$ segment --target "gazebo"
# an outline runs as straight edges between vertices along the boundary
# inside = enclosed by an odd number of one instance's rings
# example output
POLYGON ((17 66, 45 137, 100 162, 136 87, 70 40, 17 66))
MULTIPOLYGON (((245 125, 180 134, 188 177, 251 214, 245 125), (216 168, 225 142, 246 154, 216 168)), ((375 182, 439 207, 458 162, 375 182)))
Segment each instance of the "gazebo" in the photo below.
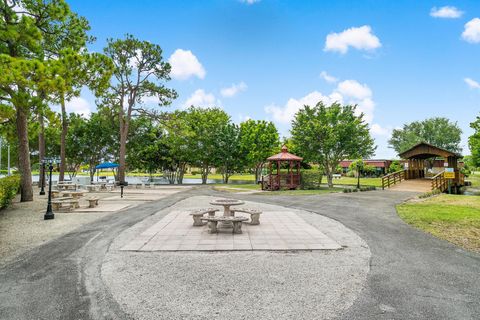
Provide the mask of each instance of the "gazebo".
POLYGON ((288 148, 284 145, 281 149, 282 152, 267 158, 268 164, 268 175, 262 177, 262 190, 270 190, 291 189, 296 189, 300 184, 300 163, 304 159, 288 152, 288 148))

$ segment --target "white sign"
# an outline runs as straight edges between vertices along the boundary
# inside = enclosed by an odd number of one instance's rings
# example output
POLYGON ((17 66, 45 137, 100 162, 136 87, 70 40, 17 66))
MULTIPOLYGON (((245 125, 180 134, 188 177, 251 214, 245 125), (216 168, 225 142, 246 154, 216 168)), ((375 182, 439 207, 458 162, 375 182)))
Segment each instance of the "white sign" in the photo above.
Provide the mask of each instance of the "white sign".
POLYGON ((454 168, 445 168, 445 172, 454 172, 454 168))
POLYGON ((448 167, 449 163, 448 165, 448 162, 444 162, 444 167, 448 167))

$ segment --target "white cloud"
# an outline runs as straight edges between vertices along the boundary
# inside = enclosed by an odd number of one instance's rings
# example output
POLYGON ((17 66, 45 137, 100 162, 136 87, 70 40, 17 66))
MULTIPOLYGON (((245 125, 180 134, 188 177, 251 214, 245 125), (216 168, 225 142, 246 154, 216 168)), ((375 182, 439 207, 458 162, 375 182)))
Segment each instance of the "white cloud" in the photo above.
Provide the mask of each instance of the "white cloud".
POLYGON ((229 87, 221 89, 221 95, 224 97, 232 97, 241 92, 245 91, 248 87, 244 81, 241 82, 237 84, 233 84, 229 87))
POLYGON ((329 83, 335 83, 339 80, 337 78, 330 75, 325 71, 323 71, 320 73, 320 77, 324 80, 329 83))
POLYGON ((193 106, 202 108, 213 107, 221 107, 221 103, 212 93, 208 93, 206 92, 202 89, 197 89, 185 102, 183 105, 184 108, 187 108, 193 105, 193 106))
POLYGON ((453 6, 442 6, 444 7, 436 8, 438 7, 433 7, 430 12, 430 16, 437 18, 460 18, 463 14, 464 12, 460 10, 453 6))
POLYGON ((373 135, 380 136, 390 136, 392 130, 389 128, 385 128, 380 125, 376 123, 375 123, 371 125, 370 130, 373 135))
POLYGON ((358 50, 373 50, 382 46, 381 45, 379 38, 373 34, 370 26, 365 25, 360 27, 354 27, 347 29, 342 32, 338 33, 331 33, 327 35, 326 40, 324 51, 336 51, 342 54, 348 53, 349 47, 352 47, 358 50))
POLYGON ((470 78, 464 78, 464 82, 470 87, 468 88, 475 89, 480 89, 480 83, 470 78))
POLYGON ((253 4, 262 1, 260 0, 241 0, 239 1, 248 5, 252 5, 253 4))
POLYGON ((366 121, 370 123, 373 119, 373 114, 375 106, 371 89, 365 84, 361 84, 354 80, 347 80, 340 82, 334 91, 328 95, 324 95, 318 91, 314 91, 299 99, 290 98, 284 107, 273 104, 265 107, 265 113, 272 115, 274 121, 283 124, 287 124, 291 122, 297 112, 305 105, 314 106, 321 100, 325 105, 329 105, 335 102, 358 105, 357 110, 357 114, 364 113, 366 121))
POLYGON ((88 117, 92 111, 91 112, 91 107, 88 101, 85 99, 81 97, 75 97, 65 103, 67 113, 73 113, 80 114, 84 116, 88 117))
POLYGON ((290 98, 284 107, 281 107, 273 104, 265 107, 265 111, 267 114, 271 114, 274 120, 280 123, 290 123, 296 114, 304 105, 315 106, 318 102, 323 101, 327 105, 337 101, 342 103, 342 96, 334 92, 330 96, 325 96, 321 93, 317 91, 314 91, 299 99, 290 98))
POLYGON ((366 85, 365 84, 361 84, 355 80, 346 80, 339 83, 337 89, 339 93, 345 96, 360 100, 366 99, 371 97, 372 96, 372 92, 370 88, 366 85))
POLYGON ((465 28, 462 34, 462 38, 466 41, 472 43, 480 43, 480 19, 478 18, 474 18, 465 24, 464 28, 465 28))
POLYGON ((169 57, 169 62, 172 68, 170 74, 172 78, 180 80, 185 80, 193 76, 195 76, 201 79, 205 77, 206 72, 204 68, 195 55, 189 50, 178 49, 169 57))

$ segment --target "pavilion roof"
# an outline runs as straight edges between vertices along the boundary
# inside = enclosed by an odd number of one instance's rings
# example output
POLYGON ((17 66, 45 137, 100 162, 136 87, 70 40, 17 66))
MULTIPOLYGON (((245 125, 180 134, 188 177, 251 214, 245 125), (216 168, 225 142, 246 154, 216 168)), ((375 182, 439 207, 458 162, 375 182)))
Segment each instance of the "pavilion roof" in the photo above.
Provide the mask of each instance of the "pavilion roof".
POLYGON ((448 157, 463 158, 460 154, 452 152, 442 148, 440 148, 424 142, 420 142, 414 146, 409 149, 402 152, 398 155, 403 159, 411 159, 409 158, 425 159, 435 157, 442 157, 446 158, 448 157))
POLYGON ((284 145, 285 146, 282 146, 281 152, 272 156, 266 159, 269 161, 301 161, 304 159, 300 157, 295 155, 288 152, 288 148, 284 145))

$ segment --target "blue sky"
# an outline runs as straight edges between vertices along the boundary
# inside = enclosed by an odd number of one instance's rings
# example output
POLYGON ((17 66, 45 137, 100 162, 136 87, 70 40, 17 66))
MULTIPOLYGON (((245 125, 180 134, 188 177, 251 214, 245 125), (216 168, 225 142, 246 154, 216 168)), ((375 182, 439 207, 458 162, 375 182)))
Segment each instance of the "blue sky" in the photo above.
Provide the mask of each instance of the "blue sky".
MULTIPOLYGON (((174 64, 174 79, 167 84, 178 91, 179 97, 169 108, 181 108, 191 102, 203 106, 218 105, 225 109, 236 123, 247 118, 273 120, 283 135, 288 135, 292 115, 303 104, 322 99, 327 102, 339 100, 345 103, 357 103, 366 114, 378 146, 376 158, 395 158, 395 152, 387 147, 387 141, 392 128, 400 127, 405 123, 434 116, 443 116, 457 122, 464 131, 463 142, 464 153, 468 155, 467 138, 472 132, 468 125, 480 112, 480 1, 340 1, 279 1, 271 0, 153 1, 73 0, 68 2, 72 9, 89 20, 92 28, 91 34, 97 37, 97 42, 91 45, 91 50, 101 51, 109 37, 118 38, 129 32, 140 39, 158 43, 163 49, 165 58, 174 64)), ((82 98, 69 103, 72 111, 95 110, 94 100, 89 92, 83 92, 82 98)))

